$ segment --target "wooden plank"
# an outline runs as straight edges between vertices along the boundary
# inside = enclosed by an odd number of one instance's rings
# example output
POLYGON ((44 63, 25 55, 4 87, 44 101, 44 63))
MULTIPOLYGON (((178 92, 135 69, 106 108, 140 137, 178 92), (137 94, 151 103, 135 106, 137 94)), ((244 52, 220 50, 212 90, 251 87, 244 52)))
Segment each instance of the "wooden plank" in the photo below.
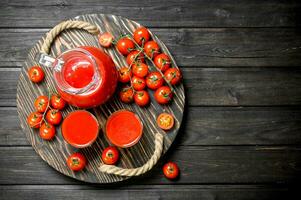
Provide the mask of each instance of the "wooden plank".
POLYGON ((71 185, 19 185, 15 186, 0 186, 0 199, 13 200, 19 200, 46 199, 54 199, 58 200, 73 199, 73 200, 89 198, 89 200, 103 199, 122 200, 127 199, 131 200, 138 199, 161 199, 180 200, 189 198, 190 199, 197 199, 208 200, 217 199, 224 200, 233 199, 240 200, 244 199, 255 200, 259 199, 263 200, 274 199, 285 199, 290 195, 286 187, 281 187, 262 185, 208 185, 169 185, 133 186, 129 186, 115 187, 111 185, 107 187, 103 185, 100 187, 95 186, 71 185))
MULTIPOLYGON (((289 183, 300 180, 301 170, 301 164, 300 160, 301 152, 301 148, 295 147, 276 146, 272 147, 261 146, 261 147, 252 146, 242 147, 225 146, 221 147, 180 147, 170 151, 152 171, 143 176, 132 179, 119 184, 170 184, 223 184, 227 183, 236 184, 253 183, 251 184, 266 183, 289 183), (172 160, 178 163, 181 170, 180 180, 172 182, 164 178, 161 169, 163 162, 168 160, 172 160)), ((0 169, 1 173, 0 180, 0 184, 37 184, 41 185, 46 184, 81 184, 81 182, 69 178, 50 168, 34 151, 31 147, 0 147, 0 169)))
POLYGON ((300 21, 297 20, 300 12, 300 2, 294 0, 289 2, 278 0, 272 0, 264 1, 258 0, 254 1, 240 0, 234 2, 230 0, 219 0, 215 1, 207 0, 193 0, 188 2, 185 0, 173 0, 163 1, 157 0, 150 2, 146 0, 140 0, 138 5, 135 0, 121 1, 122 0, 113 1, 107 0, 99 1, 95 0, 83 1, 79 0, 49 1, 35 0, 31 1, 21 0, 6 0, 1 2, 0 9, 0 27, 50 27, 62 20, 83 14, 94 13, 99 13, 120 15, 137 21, 145 26, 160 27, 164 26, 173 27, 185 26, 202 27, 258 27, 291 26, 300 25, 300 21), (148 13, 146 16, 142 13, 148 13))
MULTIPOLYGON (((224 107, 188 107, 184 119, 179 135, 177 137, 175 145, 183 145, 187 146, 196 145, 296 145, 301 144, 301 107, 224 107)), ((20 127, 16 109, 15 107, 0 107, 0 146, 7 146, 30 145, 20 127)))
MULTIPOLYGON (((236 67, 259 66, 273 67, 274 66, 301 66, 301 35, 298 30, 291 28, 262 28, 258 29, 248 28, 222 28, 196 29, 192 28, 170 29, 161 29, 153 28, 152 31, 164 42, 171 52, 179 66, 184 67, 192 66, 211 67, 236 67)), ((29 50, 49 29, 0 29, 0 67, 20 67, 24 61, 29 50)))
MULTIPOLYGON (((186 104, 193 106, 258 106, 297 105, 301 103, 301 68, 292 68, 288 69, 282 68, 250 68, 246 69, 236 68, 181 68, 184 76, 184 84, 186 88, 187 100, 186 104)), ((16 88, 19 73, 20 73, 18 69, 0 68, 0 90, 3 95, 0 96, 0 106, 15 106, 16 88)))

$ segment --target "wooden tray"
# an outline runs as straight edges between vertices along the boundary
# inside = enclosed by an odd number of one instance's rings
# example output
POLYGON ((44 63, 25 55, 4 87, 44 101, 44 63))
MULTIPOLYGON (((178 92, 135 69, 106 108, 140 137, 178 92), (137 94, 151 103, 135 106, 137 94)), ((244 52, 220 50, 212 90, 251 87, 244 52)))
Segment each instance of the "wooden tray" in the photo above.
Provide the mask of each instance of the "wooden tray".
MULTIPOLYGON (((103 149, 109 145, 104 136, 103 132, 101 131, 97 140, 92 146, 84 149, 75 149, 64 141, 61 134, 60 126, 57 127, 57 133, 53 141, 44 141, 39 137, 38 130, 32 129, 26 124, 26 119, 29 114, 34 111, 33 101, 40 95, 47 95, 50 90, 55 92, 55 85, 52 79, 52 74, 51 69, 45 69, 46 78, 41 84, 35 84, 30 81, 27 75, 28 68, 38 64, 34 59, 39 52, 44 38, 42 38, 30 51, 22 69, 19 79, 17 90, 17 107, 22 129, 35 150, 41 157, 45 161, 56 170, 66 175, 82 181, 94 183, 107 183, 120 181, 130 178, 119 176, 111 175, 100 172, 97 168, 101 163, 101 153, 103 149), (80 151, 87 157, 88 163, 84 171, 78 172, 74 172, 69 169, 66 164, 66 157, 76 151, 80 151)), ((171 104, 167 106, 158 105, 153 98, 153 92, 150 92, 151 96, 151 104, 145 108, 141 108, 134 104, 129 105, 121 102, 116 95, 106 104, 90 110, 97 118, 102 128, 110 114, 120 109, 127 109, 137 113, 144 125, 144 130, 143 135, 139 142, 131 148, 119 149, 121 154, 121 158, 118 165, 125 168, 132 168, 141 166, 150 158, 154 150, 154 137, 155 133, 160 132, 164 135, 164 145, 163 154, 167 151, 177 134, 182 120, 184 110, 185 98, 184 89, 182 83, 174 88, 176 92, 173 100, 171 104), (156 117, 162 112, 167 112, 172 113, 175 117, 175 126, 171 131, 165 132, 156 126, 156 117)), ((140 26, 138 23, 119 16, 98 14, 93 14, 75 17, 75 19, 89 22, 98 26, 100 32, 109 32, 113 34, 116 39, 121 34, 129 33, 132 34, 135 29, 140 26)), ((61 53, 69 49, 84 45, 95 46, 101 49, 96 37, 82 30, 73 29, 65 31, 58 36, 53 43, 50 54, 55 57, 61 53)), ((127 65, 125 59, 114 47, 109 49, 102 49, 111 56, 117 68, 127 65)), ((173 66, 178 67, 164 44, 152 33, 153 39, 157 41, 163 51, 171 57, 173 66)), ((69 106, 63 112, 63 117, 76 108, 69 106)))

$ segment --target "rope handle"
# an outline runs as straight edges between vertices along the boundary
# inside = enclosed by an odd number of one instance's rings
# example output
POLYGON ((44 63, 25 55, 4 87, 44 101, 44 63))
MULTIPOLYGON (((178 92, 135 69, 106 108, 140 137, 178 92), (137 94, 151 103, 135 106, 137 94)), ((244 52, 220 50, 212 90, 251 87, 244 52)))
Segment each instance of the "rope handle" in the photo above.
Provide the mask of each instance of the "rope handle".
POLYGON ((122 176, 138 176, 145 173, 146 172, 153 168, 153 167, 158 161, 161 155, 163 148, 163 135, 159 133, 158 132, 155 136, 155 150, 151 158, 142 166, 137 168, 127 169, 122 168, 114 166, 115 165, 108 165, 104 164, 99 167, 99 169, 100 171, 105 173, 117 175, 122 176))
POLYGON ((41 53, 48 54, 52 43, 56 36, 64 30, 73 28, 82 29, 87 31, 92 34, 96 34, 95 35, 99 33, 99 29, 94 25, 84 21, 77 21, 67 20, 69 21, 64 21, 55 26, 53 29, 48 32, 43 44, 41 47, 41 53))

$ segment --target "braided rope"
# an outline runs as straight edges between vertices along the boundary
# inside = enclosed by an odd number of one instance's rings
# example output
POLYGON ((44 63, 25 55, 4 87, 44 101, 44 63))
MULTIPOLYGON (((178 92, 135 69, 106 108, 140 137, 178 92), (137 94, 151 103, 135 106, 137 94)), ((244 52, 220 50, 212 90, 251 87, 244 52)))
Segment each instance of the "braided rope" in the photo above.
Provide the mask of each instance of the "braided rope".
POLYGON ((94 25, 87 22, 81 21, 75 21, 67 20, 69 21, 64 21, 57 25, 49 32, 48 32, 44 42, 41 48, 41 53, 43 53, 48 54, 51 46, 51 44, 56 36, 61 32, 64 30, 72 28, 83 29, 87 31, 92 34, 98 34, 99 32, 98 28, 94 25))
POLYGON ((159 133, 158 132, 155 136, 155 149, 154 153, 150 159, 142 166, 137 168, 127 169, 122 168, 111 165, 107 165, 105 164, 100 166, 99 169, 100 171, 105 173, 117 175, 122 176, 138 176, 150 170, 158 161, 161 155, 163 147, 163 135, 159 133))

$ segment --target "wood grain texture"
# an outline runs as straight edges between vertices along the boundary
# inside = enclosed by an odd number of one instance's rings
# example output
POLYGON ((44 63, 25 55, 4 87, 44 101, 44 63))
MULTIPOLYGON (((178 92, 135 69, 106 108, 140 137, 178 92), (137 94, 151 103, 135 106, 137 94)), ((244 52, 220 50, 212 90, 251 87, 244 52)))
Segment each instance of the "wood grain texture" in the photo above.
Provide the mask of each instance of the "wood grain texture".
POLYGON ((138 199, 142 200, 147 199, 155 199, 178 200, 188 199, 187 197, 192 200, 210 200, 214 199, 225 200, 233 199, 238 200, 245 200, 247 196, 247 200, 268 200, 273 199, 275 200, 288 198, 291 192, 287 187, 258 185, 229 185, 225 186, 215 185, 206 186, 202 185, 172 185, 134 186, 135 187, 128 186, 116 187, 112 186, 108 187, 67 185, 60 186, 56 185, 50 186, 29 185, 21 186, 0 186, 0 198, 8 200, 21 200, 44 199, 49 199, 64 200, 69 198, 75 200, 89 198, 89 200, 97 200, 101 197, 103 199, 122 200, 126 199, 129 200, 138 199))
MULTIPOLYGON (((175 145, 187 146, 208 145, 297 145, 301 143, 301 107, 188 107, 183 120, 183 124, 177 137, 175 145)), ((0 146, 19 146, 30 145, 20 127, 16 107, 0 107, 0 146)))
MULTIPOLYGON (((301 68, 291 68, 287 69, 283 68, 248 68, 244 69, 238 68, 181 68, 185 79, 184 78, 185 91, 188 98, 187 104, 191 106, 258 106, 299 105, 301 101, 301 68)), ((0 96, 0 106, 15 106, 16 90, 16 84, 20 70, 18 69, 0 68, 0 91, 4 94, 0 96)))
MULTIPOLYGON (((90 110, 94 114, 102 128, 98 137, 94 143, 89 147, 81 149, 75 149, 64 140, 61 133, 61 126, 57 126, 57 133, 54 140, 49 142, 44 140, 39 137, 38 130, 31 129, 26 122, 27 116, 34 111, 33 103, 36 98, 41 95, 47 95, 49 91, 55 91, 55 83, 52 77, 52 69, 48 68, 44 68, 46 76, 44 81, 39 84, 35 84, 30 81, 27 74, 28 69, 38 62, 34 59, 39 55, 44 38, 37 43, 29 53, 27 58, 21 71, 17 88, 17 110, 19 115, 22 128, 33 147, 40 156, 44 160, 51 166, 63 174, 83 181, 95 183, 107 183, 121 181, 131 177, 113 175, 104 173, 97 169, 102 163, 100 156, 101 151, 106 147, 110 145, 104 135, 104 129, 107 118, 114 112, 122 109, 126 109, 132 111, 138 115, 143 125, 143 133, 142 137, 137 144, 129 148, 119 149, 121 154, 119 163, 119 167, 126 168, 133 168, 140 167, 150 159, 154 151, 154 137, 158 132, 164 136, 163 153, 167 151, 176 136, 182 121, 185 99, 183 84, 173 87, 174 91, 174 97, 172 102, 168 105, 158 105, 154 99, 153 92, 149 92, 152 100, 149 106, 142 108, 135 104, 130 105, 122 103, 117 96, 118 92, 106 103, 90 110), (67 157, 75 151, 79 151, 83 153, 89 162, 84 170, 76 173, 69 169, 66 162, 67 157), (163 112, 167 112, 173 115, 175 120, 175 126, 169 131, 165 132, 156 125, 156 117, 163 112)), ((137 27, 142 26, 135 22, 124 18, 111 15, 98 15, 77 16, 75 20, 86 21, 99 27, 100 32, 110 32, 116 38, 122 34, 132 34, 137 27)), ((81 46, 94 46, 101 48, 98 42, 98 38, 82 30, 66 30, 65 33, 61 34, 54 40, 50 54, 54 57, 56 57, 66 50, 81 46)), ((126 65, 125 58, 114 48, 103 49, 112 59, 117 69, 126 65)), ((164 44, 153 34, 152 38, 157 41, 161 48, 161 51, 169 55, 173 67, 178 67, 164 44)), ((62 113, 64 117, 76 108, 69 106, 62 113)))
MULTIPOLYGON (((256 184, 260 183, 269 184, 275 183, 292 184, 300 181, 301 169, 301 160, 300 162, 301 151, 300 147, 272 146, 220 146, 222 147, 214 146, 205 147, 197 146, 192 147, 184 146, 180 146, 169 152, 151 171, 144 175, 130 179, 121 183, 117 183, 117 185, 138 185, 142 184, 146 185, 159 184, 234 184, 256 184), (180 179, 174 182, 166 179, 162 172, 162 164, 169 160, 176 162, 181 170, 180 179)), ((82 183, 61 174, 50 167, 37 155, 31 147, 0 147, 0 169, 1 173, 0 180, 0 184, 36 184, 40 185, 55 184, 82 184, 82 183)))
MULTIPOLYGON (((150 30, 157 35, 169 48, 174 56, 179 66, 184 67, 252 67, 290 67, 294 66, 301 67, 301 37, 300 30, 295 28, 226 28, 196 28, 162 29, 154 28, 150 30)), ((29 49, 50 29, 0 29, 0 67, 20 67, 25 59, 29 49)))
POLYGON ((156 0, 152 1, 142 0, 138 2, 134 0, 123 1, 119 0, 114 1, 106 0, 99 1, 95 0, 82 1, 80 0, 59 0, 51 1, 33 0, 29 1, 25 0, 2 0, 0 7, 0 27, 52 27, 61 20, 79 15, 93 13, 117 14, 132 19, 150 27, 183 27, 187 26, 198 27, 268 27, 299 26, 301 22, 297 19, 300 17, 300 2, 295 0, 292 1, 270 0, 263 1, 259 0, 252 1, 242 0, 238 0, 234 2, 230 0, 219 0, 215 1, 207 0, 193 0, 189 1, 183 0, 170 0, 164 1, 156 0))

